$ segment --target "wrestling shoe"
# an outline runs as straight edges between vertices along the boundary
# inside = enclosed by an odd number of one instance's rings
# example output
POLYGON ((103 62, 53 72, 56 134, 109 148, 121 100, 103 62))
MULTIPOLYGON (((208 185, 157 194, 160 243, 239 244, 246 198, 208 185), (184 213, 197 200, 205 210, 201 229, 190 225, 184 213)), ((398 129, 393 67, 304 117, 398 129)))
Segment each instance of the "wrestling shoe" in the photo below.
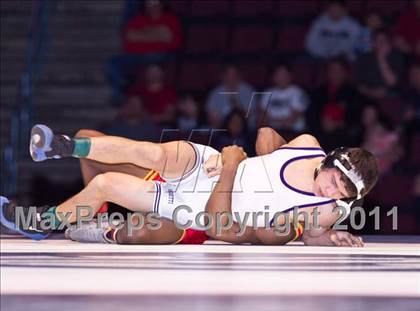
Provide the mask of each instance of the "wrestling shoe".
POLYGON ((42 124, 38 124, 33 127, 31 131, 31 135, 29 147, 30 154, 33 160, 37 162, 43 161, 49 159, 58 159, 64 157, 68 157, 72 155, 74 148, 74 141, 67 136, 63 135, 54 135, 53 131, 47 126, 42 124))
POLYGON ((106 238, 106 233, 113 228, 107 222, 103 222, 98 226, 98 222, 94 221, 90 221, 92 222, 87 222, 83 223, 79 226, 73 225, 66 229, 65 234, 65 238, 75 241, 83 243, 104 243, 109 244, 113 242, 106 238))
POLYGON ((47 206, 40 207, 24 208, 20 209, 22 213, 18 220, 16 217, 16 213, 17 211, 16 207, 11 204, 7 198, 0 196, 0 222, 6 227, 11 230, 31 239, 36 240, 41 240, 46 238, 51 234, 51 229, 41 229, 41 223, 42 219, 41 215, 46 212, 50 208, 47 206), (35 213, 34 217, 30 214, 35 213))

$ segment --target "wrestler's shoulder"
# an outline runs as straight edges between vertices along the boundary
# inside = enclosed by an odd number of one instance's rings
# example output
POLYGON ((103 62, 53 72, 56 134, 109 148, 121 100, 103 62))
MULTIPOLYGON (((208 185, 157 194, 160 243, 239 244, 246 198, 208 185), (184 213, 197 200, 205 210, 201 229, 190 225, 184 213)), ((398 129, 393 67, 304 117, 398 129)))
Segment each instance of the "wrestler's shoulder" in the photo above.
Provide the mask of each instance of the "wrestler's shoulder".
POLYGON ((302 134, 291 140, 287 145, 287 146, 294 147, 320 147, 320 144, 317 138, 314 136, 310 134, 302 134))

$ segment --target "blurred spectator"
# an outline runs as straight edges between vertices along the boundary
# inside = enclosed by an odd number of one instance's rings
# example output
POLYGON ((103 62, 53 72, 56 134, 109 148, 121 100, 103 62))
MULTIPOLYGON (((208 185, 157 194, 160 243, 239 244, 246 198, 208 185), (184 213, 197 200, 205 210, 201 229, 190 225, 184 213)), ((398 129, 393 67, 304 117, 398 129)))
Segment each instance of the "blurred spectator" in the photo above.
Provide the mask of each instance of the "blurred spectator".
POLYGON ((329 152, 340 146, 347 146, 352 145, 347 134, 346 128, 344 120, 345 111, 343 107, 339 105, 335 104, 329 104, 325 106, 321 115, 321 130, 317 136, 323 149, 327 152, 329 152))
POLYGON ((419 124, 420 122, 420 62, 412 64, 409 69, 409 88, 405 95, 405 101, 406 107, 404 117, 405 122, 411 122, 419 124))
POLYGON ((362 120, 364 127, 364 140, 362 147, 371 152, 377 159, 380 173, 385 174, 391 171, 394 165, 400 158, 402 154, 399 138, 399 134, 394 129, 390 122, 383 115, 375 105, 369 105, 364 110, 362 116, 362 120))
POLYGON ((145 12, 133 16, 127 23, 122 32, 123 50, 124 54, 115 56, 110 59, 107 70, 107 73, 112 84, 114 93, 113 96, 115 101, 119 101, 122 91, 128 84, 128 76, 138 69, 139 65, 160 62, 168 58, 170 54, 179 47, 181 42, 181 25, 177 17, 171 13, 167 12, 163 9, 162 1, 158 0, 145 0, 145 12))
POLYGON ((192 130, 200 128, 199 119, 200 112, 199 109, 199 105, 195 98, 190 94, 186 94, 181 97, 178 103, 178 108, 177 106, 178 113, 177 122, 178 128, 182 132, 191 132, 192 130))
POLYGON ((412 5, 405 13, 401 15, 396 25, 394 33, 394 43, 397 49, 404 53, 413 53, 417 49, 418 51, 420 44, 420 0, 415 0, 412 5))
MULTIPOLYGON (((308 110, 307 115, 308 122, 312 131, 316 133, 325 132, 325 129, 320 128, 319 117, 326 108, 328 106, 340 106, 342 120, 337 120, 338 116, 335 111, 335 121, 343 122, 346 126, 346 133, 349 145, 356 145, 360 144, 361 127, 360 118, 362 106, 359 94, 357 90, 349 80, 349 67, 347 62, 341 58, 337 58, 330 61, 327 66, 326 82, 313 92, 311 100, 311 104, 308 110)), ((337 112, 339 108, 335 108, 337 112)))
MULTIPOLYGON (((399 226, 398 229, 400 233, 407 234, 420 234, 420 229, 418 225, 420 222, 420 175, 417 170, 414 176, 409 176, 412 174, 407 174, 409 179, 413 178, 412 182, 407 189, 403 195, 409 198, 407 204, 402 204, 397 201, 393 203, 398 205, 398 222, 399 226)), ((390 189, 391 191, 394 189, 390 189)))
POLYGON ((244 112, 240 109, 233 109, 226 118, 224 122, 223 129, 226 131, 215 132, 213 133, 214 137, 214 141, 213 145, 217 150, 221 150, 224 147, 234 144, 243 147, 248 156, 252 156, 254 154, 253 145, 253 137, 250 137, 250 134, 244 112))
POLYGON ((123 46, 124 52, 132 54, 152 54, 163 53, 177 49, 181 42, 181 25, 177 17, 171 13, 164 11, 161 0, 145 0, 145 14, 141 13, 131 18, 123 31, 123 46))
POLYGON ((411 144, 414 133, 420 131, 420 62, 412 64, 409 69, 409 88, 406 92, 404 98, 403 124, 404 140, 405 151, 407 156, 411 155, 411 144))
POLYGON ((121 27, 123 28, 131 18, 138 14, 139 12, 145 8, 145 5, 144 0, 124 0, 125 4, 124 6, 124 10, 121 17, 121 27))
POLYGON ((304 113, 308 105, 308 99, 304 91, 299 86, 292 84, 292 76, 290 68, 287 65, 283 64, 275 67, 273 75, 273 80, 274 86, 264 91, 261 101, 260 109, 263 115, 263 123, 282 132, 287 131, 295 133, 305 131, 306 125, 304 113))
POLYGON ((165 82, 164 73, 161 67, 157 65, 149 65, 146 69, 144 79, 141 79, 129 88, 127 92, 129 96, 137 96, 141 98, 143 103, 144 112, 150 120, 160 125, 171 125, 174 120, 174 116, 177 99, 177 95, 175 89, 170 85, 165 82))
POLYGON ((373 48, 372 52, 361 55, 356 62, 356 79, 360 93, 371 99, 378 99, 386 97, 393 89, 394 91, 400 82, 403 66, 403 60, 400 53, 392 49, 389 36, 385 30, 381 29, 376 31, 373 36, 373 48))
POLYGON ((255 128, 255 123, 256 99, 254 99, 254 88, 242 80, 238 67, 234 64, 230 63, 223 66, 221 77, 221 84, 212 90, 209 95, 207 100, 206 107, 208 122, 211 128, 220 128, 227 115, 234 109, 241 109, 247 117, 248 124, 251 129, 255 128))
POLYGON ((103 126, 101 129, 109 135, 120 136, 136 140, 158 141, 160 136, 160 132, 158 128, 151 120, 147 118, 144 112, 141 98, 137 96, 129 96, 124 103, 119 112, 115 120, 103 126))
POLYGON ((418 208, 420 205, 420 174, 418 174, 415 179, 412 194, 413 192, 413 202, 410 207, 411 207, 410 211, 413 215, 415 218, 417 225, 420 221, 420 209, 418 208))
POLYGON ((336 1, 328 1, 329 3, 324 13, 315 20, 312 24, 306 39, 306 48, 313 57, 325 59, 341 55, 344 55, 350 59, 354 59, 354 52, 353 50, 361 29, 359 24, 356 20, 349 16, 346 10, 344 1, 334 0, 336 1))
POLYGON ((355 47, 356 52, 360 53, 364 53, 371 52, 372 50, 373 33, 378 30, 384 27, 384 21, 382 16, 377 12, 370 12, 365 18, 365 23, 362 27, 355 47))

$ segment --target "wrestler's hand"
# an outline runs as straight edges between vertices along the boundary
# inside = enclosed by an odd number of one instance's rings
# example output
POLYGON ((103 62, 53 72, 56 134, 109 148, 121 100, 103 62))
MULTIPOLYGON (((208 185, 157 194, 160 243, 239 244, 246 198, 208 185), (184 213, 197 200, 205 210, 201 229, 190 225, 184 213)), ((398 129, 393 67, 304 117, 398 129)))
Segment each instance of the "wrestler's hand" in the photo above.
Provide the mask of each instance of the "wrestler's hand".
POLYGON ((202 166, 205 173, 209 178, 216 176, 221 174, 222 166, 221 154, 214 154, 209 157, 206 162, 204 162, 202 166))
POLYGON ((342 246, 359 247, 363 247, 364 245, 362 238, 358 236, 355 236, 345 231, 341 231, 331 230, 329 233, 330 240, 334 243, 335 246, 342 246))
POLYGON ((222 165, 232 165, 236 166, 245 159, 247 158, 247 155, 243 148, 235 145, 231 145, 233 146, 229 146, 222 149, 222 165))
POLYGON ((208 158, 206 162, 203 163, 203 169, 206 175, 210 178, 221 174, 223 164, 232 165, 237 165, 248 156, 247 155, 242 148, 235 145, 227 147, 223 148, 221 155, 219 154, 212 155, 208 158))

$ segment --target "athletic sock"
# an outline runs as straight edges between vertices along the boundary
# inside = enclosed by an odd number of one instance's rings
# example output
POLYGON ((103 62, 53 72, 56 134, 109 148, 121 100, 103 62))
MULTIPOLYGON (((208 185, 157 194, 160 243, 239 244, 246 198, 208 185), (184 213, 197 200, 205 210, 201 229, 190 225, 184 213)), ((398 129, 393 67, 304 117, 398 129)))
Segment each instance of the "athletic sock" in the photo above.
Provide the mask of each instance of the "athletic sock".
POLYGON ((72 156, 80 158, 84 158, 85 157, 89 154, 91 146, 91 139, 89 138, 75 138, 73 139, 74 143, 74 149, 72 153, 72 156))
POLYGON ((55 205, 54 207, 50 207, 47 211, 42 214, 42 219, 49 219, 53 228, 56 229, 58 229, 62 222, 58 216, 56 212, 57 207, 55 205))

